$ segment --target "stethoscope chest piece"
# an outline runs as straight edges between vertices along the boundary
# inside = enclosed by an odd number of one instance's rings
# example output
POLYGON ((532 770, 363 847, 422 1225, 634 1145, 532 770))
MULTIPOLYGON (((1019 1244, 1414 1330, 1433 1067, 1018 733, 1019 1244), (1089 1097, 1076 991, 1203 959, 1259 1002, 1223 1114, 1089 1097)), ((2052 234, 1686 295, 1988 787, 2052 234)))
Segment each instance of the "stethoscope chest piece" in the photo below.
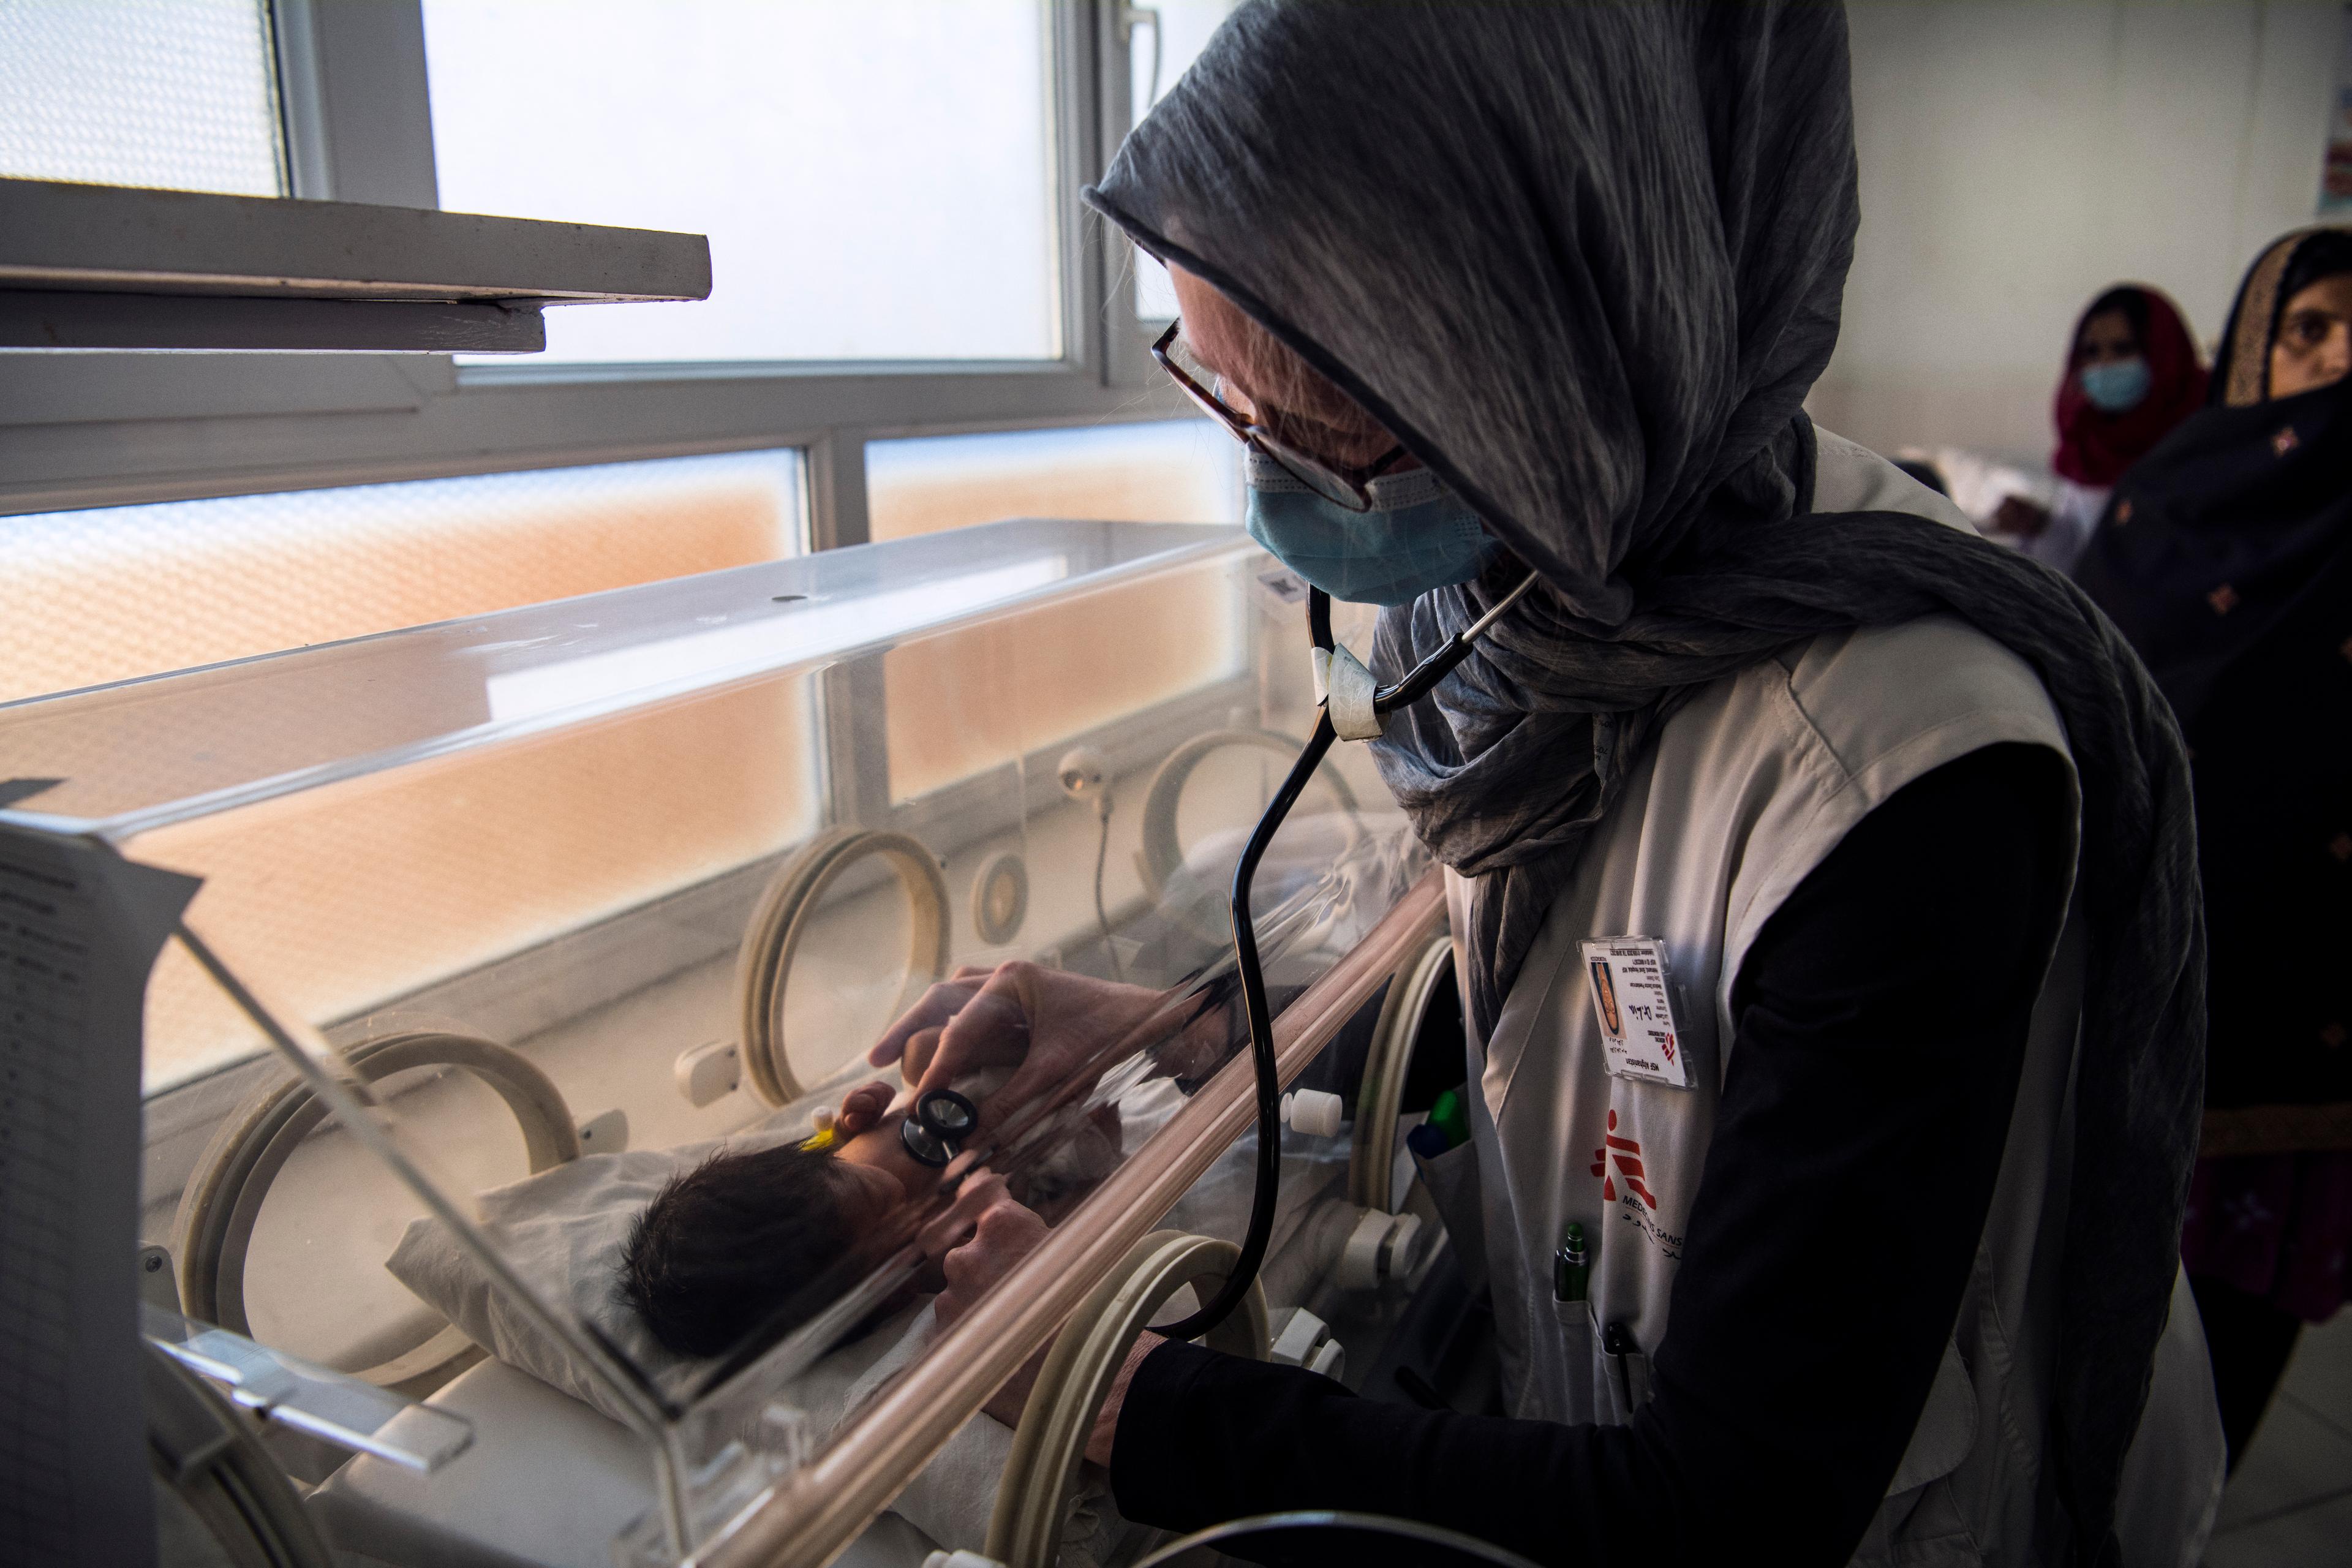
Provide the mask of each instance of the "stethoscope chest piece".
POLYGON ((936 1168, 945 1167, 960 1152, 961 1142, 976 1129, 978 1110, 971 1100, 952 1089, 936 1089, 920 1095, 912 1112, 900 1124, 901 1142, 907 1152, 922 1164, 936 1168))

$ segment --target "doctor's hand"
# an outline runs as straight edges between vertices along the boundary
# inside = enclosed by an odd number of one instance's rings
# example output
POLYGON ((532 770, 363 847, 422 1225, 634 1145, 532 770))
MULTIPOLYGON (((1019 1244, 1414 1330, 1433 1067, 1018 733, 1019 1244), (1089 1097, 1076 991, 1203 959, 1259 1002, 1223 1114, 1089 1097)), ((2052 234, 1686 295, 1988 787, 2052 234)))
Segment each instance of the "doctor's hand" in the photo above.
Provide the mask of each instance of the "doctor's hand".
MULTIPOLYGON (((919 1238, 925 1253, 940 1263, 947 1286, 935 1300, 936 1320, 942 1328, 958 1321, 1043 1240, 1048 1229, 1037 1215, 1011 1197, 1001 1176, 978 1169, 964 1184, 948 1212, 924 1228, 919 1238)), ((1087 1446, 1086 1457, 1107 1467, 1124 1395, 1139 1363, 1162 1342, 1148 1332, 1131 1349, 1108 1390, 1087 1446)), ((982 1408, 1009 1428, 1019 1425, 1050 1347, 1050 1342, 1019 1368, 982 1408)))
MULTIPOLYGON (((903 1080, 910 1086, 921 1083, 947 1025, 982 992, 994 970, 963 964, 950 976, 930 985, 913 1006, 891 1025, 866 1055, 869 1066, 900 1065, 903 1080)), ((1019 1059, 1017 1049, 1002 1058, 1006 1062, 1019 1059)))
POLYGON ((947 1286, 934 1300, 937 1320, 943 1327, 959 1320, 1010 1269, 1031 1253, 1047 1234, 1047 1227, 1037 1215, 1013 1198, 1003 1177, 984 1169, 976 1169, 964 1181, 948 1209, 923 1227, 917 1239, 927 1258, 939 1262, 947 1286))
MULTIPOLYGON (((1029 1255, 1046 1235, 1046 1226, 1036 1215, 1012 1198, 1001 1176, 978 1169, 964 1183, 948 1211, 922 1229, 918 1239, 927 1258, 938 1262, 947 1285, 934 1300, 935 1321, 943 1328, 960 1320, 1015 1265, 1029 1255)), ((989 1414, 1008 1426, 1017 1426, 1044 1361, 1046 1349, 1041 1348, 983 1406, 989 1414)))
MULTIPOLYGON (((980 1109, 980 1130, 985 1132, 1024 1104, 1064 1085, 1088 1086, 1117 1060, 1099 1054, 1170 1002, 1161 993, 1013 960, 984 974, 970 968, 934 986, 875 1047, 868 1058, 877 1067, 898 1061, 920 1091, 946 1086, 977 1068, 1017 1064, 1014 1073, 980 1109)), ((1213 1029, 1192 1029, 1206 1040, 1213 1029)))

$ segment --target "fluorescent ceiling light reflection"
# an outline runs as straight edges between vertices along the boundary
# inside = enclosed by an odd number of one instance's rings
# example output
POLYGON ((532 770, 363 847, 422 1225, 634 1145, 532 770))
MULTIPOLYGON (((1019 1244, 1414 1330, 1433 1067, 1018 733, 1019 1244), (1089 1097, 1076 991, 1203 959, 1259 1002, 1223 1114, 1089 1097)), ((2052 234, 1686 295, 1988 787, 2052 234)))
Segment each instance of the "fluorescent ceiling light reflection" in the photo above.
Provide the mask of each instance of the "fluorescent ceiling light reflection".
POLYGON ((786 613, 485 677, 485 691, 491 722, 513 722, 571 709, 597 707, 660 691, 690 689, 908 633, 1066 578, 1066 560, 1057 554, 913 586, 797 606, 786 613))

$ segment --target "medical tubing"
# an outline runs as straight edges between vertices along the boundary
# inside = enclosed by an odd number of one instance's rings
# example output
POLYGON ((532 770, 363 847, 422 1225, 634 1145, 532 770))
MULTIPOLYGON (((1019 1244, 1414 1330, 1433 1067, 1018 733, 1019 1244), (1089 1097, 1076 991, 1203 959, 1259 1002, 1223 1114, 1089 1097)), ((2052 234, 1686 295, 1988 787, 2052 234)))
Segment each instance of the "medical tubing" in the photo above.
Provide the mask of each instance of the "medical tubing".
POLYGON ((1270 1014, 1250 908, 1251 888, 1261 858, 1337 736, 1328 711, 1322 710, 1305 748, 1248 840, 1235 869, 1230 900, 1236 963, 1247 1016, 1257 1096, 1257 1160, 1250 1220, 1237 1261, 1215 1297, 1191 1316, 1152 1331, 1169 1339, 1192 1340, 1218 1325, 1247 1297, 1269 1244, 1278 1192, 1281 1151, 1280 1086, 1270 1014))
POLYGON ((1181 1559, 1197 1548, 1265 1533, 1286 1531, 1307 1531, 1350 1530, 1444 1549, 1503 1568, 1536 1568, 1528 1558, 1459 1531, 1418 1521, 1349 1510, 1314 1510, 1251 1516, 1211 1526, 1164 1544, 1137 1564, 1135 1568, 1160 1568, 1181 1559))
POLYGON ((1127 978, 1108 917, 1104 891, 1104 879, 1110 830, 1110 813, 1108 798, 1107 795, 1098 807, 1099 828, 1097 852, 1093 879, 1093 896, 1098 926, 1116 980, 1124 983, 1127 978))

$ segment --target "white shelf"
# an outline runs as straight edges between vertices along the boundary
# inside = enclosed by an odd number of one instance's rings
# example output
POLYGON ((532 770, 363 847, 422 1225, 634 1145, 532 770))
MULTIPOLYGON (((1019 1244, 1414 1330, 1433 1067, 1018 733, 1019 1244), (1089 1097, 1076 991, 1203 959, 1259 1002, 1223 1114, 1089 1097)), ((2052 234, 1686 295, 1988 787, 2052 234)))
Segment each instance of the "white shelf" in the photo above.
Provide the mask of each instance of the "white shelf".
POLYGON ((710 292, 709 244, 702 236, 390 206, 0 179, 0 347, 98 348, 530 352, 545 346, 539 311, 547 305, 702 300, 710 292))

